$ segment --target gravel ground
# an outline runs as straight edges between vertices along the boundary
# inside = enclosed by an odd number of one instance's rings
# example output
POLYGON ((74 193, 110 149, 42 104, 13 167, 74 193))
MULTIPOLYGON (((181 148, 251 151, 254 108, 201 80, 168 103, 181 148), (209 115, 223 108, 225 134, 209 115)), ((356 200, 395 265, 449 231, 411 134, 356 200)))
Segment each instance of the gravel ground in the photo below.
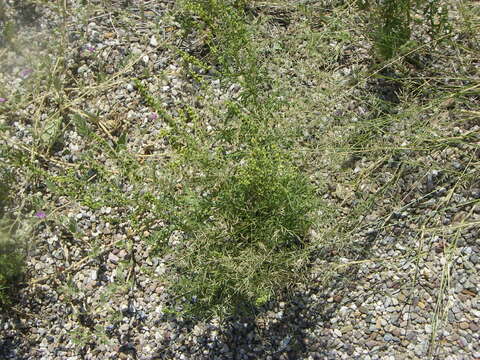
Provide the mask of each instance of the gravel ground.
MULTIPOLYGON (((39 196, 59 210, 54 213, 31 215, 39 224, 35 231, 35 241, 28 264, 30 283, 21 292, 15 311, 0 318, 0 359, 414 359, 480 359, 480 240, 478 223, 480 219, 480 184, 478 179, 466 186, 459 186, 449 172, 433 170, 421 175, 414 166, 404 169, 399 182, 407 196, 400 210, 391 216, 373 213, 363 219, 363 227, 351 235, 354 243, 369 254, 366 260, 355 256, 337 259, 330 265, 338 267, 338 275, 325 287, 318 279, 326 263, 319 260, 308 284, 301 284, 282 300, 271 303, 254 319, 235 319, 223 324, 213 320, 207 323, 191 323, 167 312, 170 298, 159 278, 165 271, 165 266, 142 241, 153 229, 145 229, 143 234, 133 234, 128 222, 115 222, 115 216, 129 209, 118 206, 103 206, 96 210, 78 205, 66 198, 53 196, 48 189, 23 178, 16 185, 20 195, 39 196), (74 237, 54 219, 73 220, 82 233, 82 238, 74 237), (131 237, 135 240, 132 248, 117 246, 131 237), (434 231, 432 224, 451 225, 440 231, 434 231), (132 269, 125 265, 133 260, 132 269)), ((91 112, 102 118, 97 131, 108 140, 128 131, 127 150, 160 167, 158 158, 168 156, 169 144, 158 140, 158 134, 168 128, 168 123, 143 102, 133 79, 141 74, 164 72, 165 77, 143 76, 142 82, 170 111, 180 104, 195 104, 198 85, 186 74, 178 53, 172 48, 190 46, 193 40, 182 40, 182 32, 170 14, 173 1, 131 2, 127 11, 105 11, 87 15, 81 6, 70 14, 66 35, 56 31, 64 21, 59 14, 46 8, 22 25, 20 51, 0 49, 1 62, 0 81, 21 93, 29 90, 34 80, 44 84, 50 79, 36 79, 36 73, 49 57, 53 68, 61 56, 69 69, 63 80, 65 88, 84 84, 82 93, 71 93, 67 106, 71 112, 91 112), (108 88, 94 88, 100 71, 110 76, 108 88), (52 42, 68 46, 64 53, 51 53, 52 42)), ((114 171, 121 171, 108 157, 90 147, 74 129, 68 129, 45 166, 61 175, 64 165, 89 176, 88 170, 78 168, 83 152, 92 151, 98 161, 114 171)), ((37 124, 28 120, 41 107, 51 112, 60 109, 49 96, 42 97, 26 102, 23 110, 15 113, 0 112, 0 120, 13 125, 1 141, 18 148, 32 143, 37 124)), ((469 149, 447 147, 443 150, 417 158, 416 162, 441 164, 452 173, 478 174, 478 150, 472 154, 469 149)), ((213 73, 205 74, 213 89, 209 101, 222 101, 235 96, 238 86, 223 89, 213 73)), ((479 144, 478 125, 457 127, 457 136, 478 133, 473 142, 479 144)), ((393 176, 397 170, 392 164, 391 173, 383 168, 385 179, 393 176)), ((359 160, 354 168, 359 171, 369 165, 359 160)), ((14 100, 7 94, 0 93, 6 100, 1 107, 14 100)), ((130 190, 126 182, 120 186, 127 197, 130 190)))

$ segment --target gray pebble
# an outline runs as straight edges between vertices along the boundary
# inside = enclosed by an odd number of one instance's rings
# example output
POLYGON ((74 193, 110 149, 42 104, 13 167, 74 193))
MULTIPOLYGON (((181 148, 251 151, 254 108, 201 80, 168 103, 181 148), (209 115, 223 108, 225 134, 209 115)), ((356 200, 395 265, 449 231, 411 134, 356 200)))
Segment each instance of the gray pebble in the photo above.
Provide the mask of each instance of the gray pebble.
POLYGON ((369 312, 369 310, 364 306, 359 306, 358 309, 361 313, 366 314, 370 313, 369 312))
POLYGON ((452 163, 453 167, 457 170, 462 170, 464 167, 461 163, 457 161, 453 161, 452 163))
POLYGON ((468 342, 467 341, 464 337, 460 336, 457 341, 460 346, 462 347, 466 347, 468 346, 468 342))
POLYGON ((452 323, 457 321, 456 320, 454 313, 450 310, 448 312, 447 318, 448 316, 448 321, 452 323))
POLYGON ((420 357, 420 356, 424 355, 426 348, 425 350, 425 345, 421 344, 419 344, 415 346, 414 351, 416 355, 420 357))
POLYGON ((476 265, 480 264, 480 257, 476 254, 472 254, 469 258, 469 260, 472 264, 476 265))
POLYGON ((393 341, 394 337, 392 334, 388 333, 386 333, 383 338, 384 340, 384 341, 388 342, 393 341))
POLYGON ((114 255, 116 254, 110 253, 109 252, 108 259, 109 261, 114 264, 117 264, 119 260, 118 256, 114 255))
POLYGON ((408 331, 406 334, 406 339, 412 342, 416 341, 417 337, 417 336, 416 332, 412 331, 408 331))

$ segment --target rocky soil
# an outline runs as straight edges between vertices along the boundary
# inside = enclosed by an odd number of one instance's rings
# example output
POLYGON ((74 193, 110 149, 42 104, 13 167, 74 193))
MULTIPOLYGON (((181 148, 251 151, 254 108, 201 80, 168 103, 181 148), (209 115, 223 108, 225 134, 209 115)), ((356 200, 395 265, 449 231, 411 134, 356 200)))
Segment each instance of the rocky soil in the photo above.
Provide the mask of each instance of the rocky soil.
MULTIPOLYGON (((0 318, 0 359, 393 359, 480 359, 480 196, 479 163, 480 123, 458 125, 451 137, 471 136, 470 146, 448 146, 438 150, 412 153, 416 162, 426 164, 426 173, 408 165, 408 154, 380 168, 385 181, 398 176, 398 190, 405 195, 393 214, 374 212, 363 217, 362 224, 349 234, 358 251, 332 258, 330 265, 338 273, 326 284, 319 280, 327 260, 319 260, 312 269, 311 278, 277 301, 271 302, 254 318, 235 318, 223 323, 215 320, 197 323, 184 320, 169 311, 171 298, 159 279, 166 269, 162 259, 155 256, 145 240, 153 229, 133 232, 128 221, 118 221, 118 214, 130 210, 129 205, 103 205, 97 209, 81 205, 66 197, 54 196, 47 185, 36 183, 33 177, 24 177, 21 169, 14 170, 18 180, 14 187, 17 198, 38 197, 48 210, 32 209, 23 214, 34 229, 28 261, 27 279, 12 310, 0 318), (471 180, 459 185, 462 176, 471 180), (77 228, 73 236, 69 224, 77 228)), ((96 114, 99 119, 96 131, 103 140, 115 142, 122 133, 127 133, 126 150, 144 162, 158 167, 171 149, 159 136, 170 125, 143 100, 133 79, 138 78, 172 112, 178 104, 195 104, 197 85, 185 69, 177 48, 194 47, 194 40, 186 38, 172 14, 174 1, 121 2, 92 12, 79 3, 71 3, 67 16, 49 6, 37 6, 36 11, 8 6, 9 16, 17 17, 21 28, 14 47, 0 46, 0 77, 1 87, 0 121, 11 126, 1 135, 1 141, 13 149, 24 149, 31 145, 40 124, 30 120, 68 109, 69 114, 96 114), (42 73, 44 64, 50 64, 52 72, 64 63, 65 71, 49 78, 42 73), (59 103, 57 96, 60 88, 69 98, 59 103), (46 86, 49 81, 58 82, 58 89, 46 86), (97 86, 100 74, 106 77, 102 86, 97 86), (14 109, 13 101, 23 105, 14 109)), ((40 154, 37 161, 41 168, 59 176, 67 169, 95 179, 96 171, 80 166, 83 152, 95 153, 96 161, 113 171, 122 172, 109 157, 94 149, 74 127, 68 127, 49 156, 40 154)), ((236 87, 223 88, 214 73, 205 75, 212 88, 210 102, 236 97, 236 87)), ((349 202, 333 190, 322 195, 328 201, 341 203, 348 208, 349 202)), ((366 159, 357 159, 351 170, 353 176, 371 165, 366 159)), ((118 186, 127 199, 135 193, 126 181, 118 186)), ((22 210, 19 201, 8 210, 15 214, 22 210)), ((457 108, 444 111, 454 117, 457 108)), ((339 75, 348 82, 350 72, 339 75)))

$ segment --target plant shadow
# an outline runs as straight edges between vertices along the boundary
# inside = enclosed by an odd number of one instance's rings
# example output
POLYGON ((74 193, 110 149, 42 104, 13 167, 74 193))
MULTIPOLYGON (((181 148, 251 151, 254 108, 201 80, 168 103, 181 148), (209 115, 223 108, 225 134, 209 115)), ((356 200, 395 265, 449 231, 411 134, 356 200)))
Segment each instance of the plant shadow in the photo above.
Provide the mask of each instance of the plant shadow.
MULTIPOLYGON (((353 354, 353 347, 349 339, 343 339, 339 349, 334 333, 335 323, 332 319, 337 315, 339 308, 360 301, 350 296, 360 277, 357 270, 351 268, 345 274, 333 276, 324 287, 319 283, 304 289, 294 290, 271 303, 254 315, 230 318, 221 325, 204 324, 207 330, 193 338, 186 335, 182 343, 165 338, 156 351, 156 355, 151 359, 165 359, 178 358, 181 354, 187 358, 204 359, 277 359, 281 360, 294 359, 335 359, 338 355, 337 350, 353 354)), ((357 249, 356 257, 360 260, 368 257, 373 242, 371 234, 365 238, 364 244, 357 249)), ((198 323, 177 321, 177 325, 185 330, 185 334, 192 333, 198 323)))

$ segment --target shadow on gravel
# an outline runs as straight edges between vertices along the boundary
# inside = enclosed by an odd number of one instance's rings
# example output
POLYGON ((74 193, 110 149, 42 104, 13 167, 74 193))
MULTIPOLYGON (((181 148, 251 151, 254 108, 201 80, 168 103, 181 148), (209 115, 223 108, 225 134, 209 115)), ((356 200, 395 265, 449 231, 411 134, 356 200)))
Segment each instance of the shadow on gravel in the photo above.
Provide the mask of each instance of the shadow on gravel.
MULTIPOLYGON (((358 271, 350 268, 347 275, 338 276, 330 280, 328 286, 322 287, 309 286, 308 291, 299 291, 285 296, 278 302, 271 304, 268 311, 261 312, 255 316, 232 319, 221 326, 212 328, 204 334, 194 337, 193 344, 191 338, 178 342, 178 339, 165 339, 156 350, 156 355, 150 359, 167 359, 178 358, 182 355, 187 359, 273 359, 285 360, 290 359, 335 359, 338 355, 332 352, 333 348, 350 354, 354 354, 350 339, 343 339, 339 348, 333 333, 335 326, 331 321, 341 307, 356 302, 350 297, 350 293, 355 289, 358 278, 358 271), (218 334, 212 337, 212 330, 218 334)), ((365 237, 364 243, 357 251, 357 259, 361 260, 367 257, 378 233, 370 232, 365 237)), ((185 330, 184 335, 191 333, 195 324, 177 323, 178 327, 185 330)))
MULTIPOLYGON (((9 319, 8 323, 15 324, 15 329, 8 328, 4 328, 0 333, 0 359, 24 360, 28 359, 26 348, 26 344, 25 337, 21 330, 22 329, 20 317, 17 313, 12 310, 13 309, 2 309, 2 311, 5 314, 1 316, 9 319)), ((2 320, 0 323, 6 324, 7 322, 2 320)))
POLYGON ((398 75, 387 69, 385 69, 380 72, 376 78, 371 78, 367 86, 367 90, 373 94, 381 101, 385 103, 387 108, 400 103, 398 95, 402 88, 400 80, 398 75))
POLYGON ((0 339, 0 358, 5 360, 10 359, 22 360, 28 358, 23 356, 18 353, 18 349, 21 344, 20 340, 14 336, 5 336, 0 339))

